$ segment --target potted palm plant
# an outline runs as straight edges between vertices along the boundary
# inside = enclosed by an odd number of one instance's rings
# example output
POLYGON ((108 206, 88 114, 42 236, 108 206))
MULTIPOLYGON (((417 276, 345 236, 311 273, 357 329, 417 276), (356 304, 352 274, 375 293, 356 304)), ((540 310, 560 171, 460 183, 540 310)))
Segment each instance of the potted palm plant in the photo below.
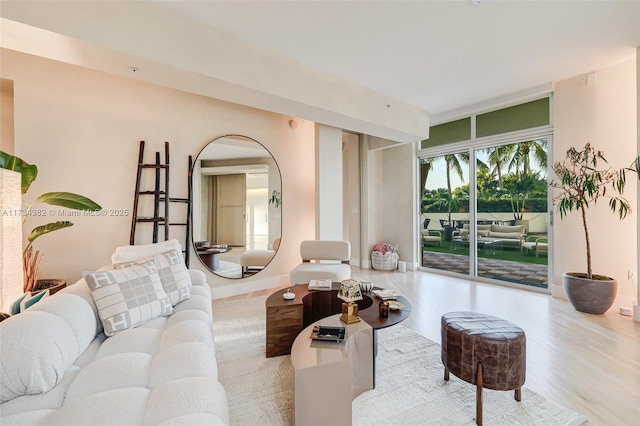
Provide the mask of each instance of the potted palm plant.
POLYGON ((592 270, 592 249, 587 221, 587 209, 602 198, 608 199, 609 208, 622 220, 631 212, 630 204, 623 196, 625 185, 625 171, 636 171, 632 168, 616 170, 609 167, 602 167, 602 163, 607 163, 603 152, 595 149, 588 143, 580 150, 570 147, 564 160, 553 165, 553 169, 558 178, 549 184, 558 191, 554 198, 561 220, 572 211, 580 212, 586 246, 586 272, 568 272, 563 274, 563 288, 570 302, 577 311, 595 314, 601 314, 607 311, 614 302, 617 292, 617 281, 609 276, 594 274, 592 270))
MULTIPOLYGON (((35 227, 26 238, 28 242, 23 251, 24 285, 24 293, 40 290, 54 286, 61 288, 66 284, 64 281, 55 279, 47 280, 37 280, 42 259, 38 251, 33 251, 33 241, 41 236, 74 225, 69 221, 57 221, 48 224, 35 227)), ((98 211, 103 208, 89 198, 76 194, 67 192, 49 192, 39 196, 31 203, 27 203, 21 212, 23 225, 30 215, 35 204, 43 203, 75 210, 85 210, 98 211)), ((19 158, 0 151, 0 168, 11 170, 21 173, 21 191, 24 196, 38 174, 37 166, 29 164, 19 158)))

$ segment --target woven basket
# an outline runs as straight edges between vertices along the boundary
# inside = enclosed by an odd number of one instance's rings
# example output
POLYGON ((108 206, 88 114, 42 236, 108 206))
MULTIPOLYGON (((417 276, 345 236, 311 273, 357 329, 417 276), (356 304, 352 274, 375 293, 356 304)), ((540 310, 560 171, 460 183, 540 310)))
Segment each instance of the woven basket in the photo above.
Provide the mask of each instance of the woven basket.
POLYGON ((384 255, 377 251, 372 251, 371 254, 372 265, 373 269, 380 270, 384 270, 388 271, 395 270, 397 267, 399 256, 397 252, 388 252, 384 254, 384 255))

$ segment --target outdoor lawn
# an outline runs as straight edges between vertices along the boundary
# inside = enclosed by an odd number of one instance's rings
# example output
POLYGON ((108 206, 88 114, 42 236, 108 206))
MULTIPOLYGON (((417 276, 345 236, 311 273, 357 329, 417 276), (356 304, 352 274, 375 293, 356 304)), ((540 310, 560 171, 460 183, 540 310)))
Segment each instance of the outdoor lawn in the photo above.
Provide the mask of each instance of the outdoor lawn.
MULTIPOLYGON (((538 264, 547 265, 547 253, 541 253, 537 258, 532 250, 527 254, 526 250, 522 251, 517 247, 504 246, 500 249, 494 250, 490 248, 487 249, 479 248, 478 253, 478 258, 488 258, 512 261, 524 263, 538 264)), ((438 246, 437 243, 423 243, 423 251, 437 252, 464 255, 469 256, 469 246, 464 246, 456 245, 454 250, 453 241, 442 241, 441 246, 438 246)))

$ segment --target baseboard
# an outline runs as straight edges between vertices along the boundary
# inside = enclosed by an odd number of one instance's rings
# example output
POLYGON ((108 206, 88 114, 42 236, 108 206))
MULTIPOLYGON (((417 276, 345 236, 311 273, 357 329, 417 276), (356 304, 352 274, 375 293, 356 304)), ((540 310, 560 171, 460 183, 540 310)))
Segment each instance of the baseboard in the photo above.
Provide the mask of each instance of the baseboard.
POLYGON ((566 300, 568 300, 565 293, 562 285, 553 285, 551 289, 551 293, 552 297, 561 299, 566 300))

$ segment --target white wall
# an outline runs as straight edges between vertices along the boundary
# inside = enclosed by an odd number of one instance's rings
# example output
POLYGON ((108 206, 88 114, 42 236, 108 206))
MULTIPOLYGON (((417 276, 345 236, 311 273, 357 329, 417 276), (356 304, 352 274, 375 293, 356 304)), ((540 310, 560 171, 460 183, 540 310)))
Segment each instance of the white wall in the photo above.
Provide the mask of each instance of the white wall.
MULTIPOLYGON (((615 168, 629 166, 637 155, 636 74, 636 58, 629 58, 613 66, 597 71, 597 84, 587 85, 587 74, 556 83, 554 89, 554 136, 553 155, 554 161, 561 161, 569 147, 582 147, 589 141, 595 148, 603 150, 610 165, 615 168)), ((635 282, 628 278, 628 272, 637 272, 637 176, 628 178, 625 195, 634 210, 630 217, 621 222, 610 210, 606 199, 588 210, 587 217, 591 240, 593 268, 594 273, 608 275, 618 280, 618 297, 614 306, 629 306, 635 293, 635 282)), ((555 267, 553 295, 564 298, 561 275, 565 272, 586 272, 586 251, 582 226, 579 213, 572 213, 561 221, 557 213, 554 221, 555 267)))
POLYGON ((362 142, 363 146, 362 153, 362 166, 363 170, 362 195, 362 207, 366 213, 361 216, 362 224, 361 228, 363 234, 361 238, 362 242, 362 257, 364 260, 362 266, 366 268, 371 268, 371 262, 370 253, 374 245, 383 241, 383 228, 382 224, 383 216, 383 192, 381 188, 383 187, 383 158, 382 151, 377 151, 369 149, 371 143, 373 138, 367 135, 362 135, 362 142))
POLYGON ((419 266, 415 248, 418 240, 416 231, 417 199, 417 183, 416 174, 417 162, 415 152, 415 144, 408 144, 382 150, 383 162, 382 174, 384 175, 382 188, 383 214, 382 220, 383 228, 383 242, 393 243, 397 245, 401 261, 407 262, 408 269, 415 269, 419 266))
MULTIPOLYGON (((174 196, 186 196, 187 156, 197 154, 207 141, 224 134, 244 134, 262 142, 275 158, 281 170, 283 185, 283 231, 282 244, 274 260, 265 271, 245 280, 227 280, 207 272, 210 284, 220 288, 219 296, 287 282, 289 270, 299 262, 299 242, 314 238, 315 200, 313 189, 315 184, 314 122, 304 121, 294 130, 287 125, 291 118, 154 85, 6 50, 0 50, 2 64, 1 77, 14 81, 16 154, 39 167, 40 175, 24 199, 30 200, 47 191, 71 191, 90 197, 106 209, 107 217, 72 217, 73 227, 40 238, 35 245, 45 256, 41 272, 41 277, 58 277, 74 283, 83 271, 98 268, 110 262, 110 256, 116 246, 128 244, 131 216, 110 216, 111 209, 132 209, 139 140, 147 141, 148 153, 161 150, 165 140, 171 143, 171 191, 174 196)), ((54 213, 42 219, 29 218, 24 231, 46 221, 66 219, 54 213)), ((195 258, 191 265, 204 270, 195 258)))

